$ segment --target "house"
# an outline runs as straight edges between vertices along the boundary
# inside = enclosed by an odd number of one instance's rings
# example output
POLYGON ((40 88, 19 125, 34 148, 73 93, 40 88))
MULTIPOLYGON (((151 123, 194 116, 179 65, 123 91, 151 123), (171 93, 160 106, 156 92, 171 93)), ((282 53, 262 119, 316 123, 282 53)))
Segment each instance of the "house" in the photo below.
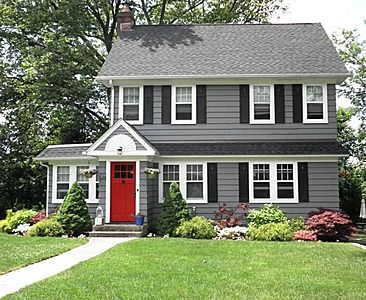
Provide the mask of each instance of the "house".
POLYGON ((52 213, 58 208, 73 181, 78 181, 84 188, 91 215, 95 215, 96 208, 100 205, 104 211, 106 223, 131 222, 134 214, 140 212, 146 215, 145 222, 151 228, 157 223, 165 192, 173 181, 178 182, 193 214, 209 217, 222 201, 233 207, 240 202, 249 202, 251 208, 259 208, 265 203, 276 203, 291 217, 303 215, 319 207, 339 209, 337 160, 343 154, 337 141, 335 85, 340 83, 349 75, 320 23, 285 24, 148 26, 135 26, 131 11, 125 6, 118 17, 117 27, 118 37, 96 79, 111 90, 110 127, 94 144, 50 145, 35 158, 48 164, 47 212, 52 213), (89 179, 83 173, 83 169, 96 168, 97 174, 89 179), (159 170, 159 175, 146 174, 159 170))

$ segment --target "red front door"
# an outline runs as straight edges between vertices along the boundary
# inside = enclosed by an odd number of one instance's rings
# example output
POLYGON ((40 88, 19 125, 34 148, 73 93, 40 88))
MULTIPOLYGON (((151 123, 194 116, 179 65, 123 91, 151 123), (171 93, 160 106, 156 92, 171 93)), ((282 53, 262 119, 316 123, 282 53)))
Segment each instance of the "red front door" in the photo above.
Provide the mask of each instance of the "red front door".
POLYGON ((135 214, 135 203, 136 181, 136 162, 112 162, 111 165, 111 222, 133 222, 135 219, 133 215, 135 214))

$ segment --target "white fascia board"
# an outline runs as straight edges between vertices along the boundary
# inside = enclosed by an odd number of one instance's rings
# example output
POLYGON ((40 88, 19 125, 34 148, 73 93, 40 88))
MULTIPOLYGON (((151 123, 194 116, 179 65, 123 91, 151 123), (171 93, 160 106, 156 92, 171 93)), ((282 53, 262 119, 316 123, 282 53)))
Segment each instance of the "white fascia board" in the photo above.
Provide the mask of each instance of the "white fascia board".
POLYGON ((97 159, 96 157, 88 156, 81 156, 77 157, 50 157, 34 158, 35 161, 45 161, 49 162, 54 161, 77 161, 96 161, 97 159))
POLYGON ((85 143, 81 144, 67 144, 53 145, 49 145, 45 148, 47 149, 54 148, 68 148, 84 146, 90 146, 93 144, 91 143, 85 143))
POLYGON ((93 151, 88 153, 88 155, 90 155, 100 157, 131 157, 150 156, 155 156, 155 152, 151 151, 145 151, 141 150, 143 151, 136 151, 128 153, 123 153, 122 155, 118 155, 117 151, 113 152, 101 151, 93 151))

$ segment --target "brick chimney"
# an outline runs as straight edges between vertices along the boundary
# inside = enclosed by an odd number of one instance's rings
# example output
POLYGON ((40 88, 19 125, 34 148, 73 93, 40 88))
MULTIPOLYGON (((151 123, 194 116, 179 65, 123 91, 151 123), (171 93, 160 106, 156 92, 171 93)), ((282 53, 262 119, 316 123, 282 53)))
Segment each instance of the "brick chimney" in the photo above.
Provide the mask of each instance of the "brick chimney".
POLYGON ((123 32, 130 31, 132 31, 135 24, 133 13, 130 8, 128 4, 125 4, 122 8, 118 13, 116 19, 116 23, 117 23, 116 27, 118 36, 121 36, 123 32))

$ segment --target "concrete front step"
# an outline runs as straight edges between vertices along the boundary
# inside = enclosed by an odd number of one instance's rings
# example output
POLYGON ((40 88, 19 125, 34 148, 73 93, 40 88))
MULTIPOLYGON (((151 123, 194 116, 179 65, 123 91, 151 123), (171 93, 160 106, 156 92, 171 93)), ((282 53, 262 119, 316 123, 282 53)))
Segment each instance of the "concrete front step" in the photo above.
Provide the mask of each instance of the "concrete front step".
POLYGON ((133 224, 106 224, 104 225, 94 225, 93 227, 93 231, 115 231, 119 232, 123 231, 136 232, 143 232, 144 228, 144 226, 140 226, 133 224))
POLYGON ((131 231, 93 231, 89 233, 89 237, 141 237, 142 235, 142 230, 141 232, 131 231))

